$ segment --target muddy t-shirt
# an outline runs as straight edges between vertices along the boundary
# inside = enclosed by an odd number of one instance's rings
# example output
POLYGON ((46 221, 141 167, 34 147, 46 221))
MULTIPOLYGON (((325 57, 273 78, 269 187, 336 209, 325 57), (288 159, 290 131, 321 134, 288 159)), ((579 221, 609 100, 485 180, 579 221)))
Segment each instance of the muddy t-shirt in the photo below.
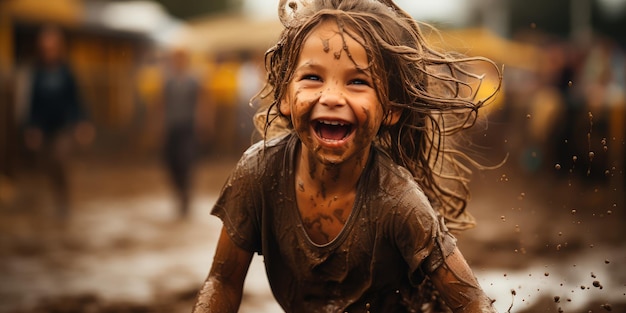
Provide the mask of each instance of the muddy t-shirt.
POLYGON ((243 156, 224 187, 211 213, 222 219, 225 229, 234 243, 243 249, 263 255, 267 274, 274 296, 286 312, 419 312, 421 303, 428 300, 418 298, 417 287, 424 277, 442 264, 443 258, 454 250, 455 240, 448 232, 407 170, 397 165, 387 155, 373 147, 368 163, 357 185, 357 196, 351 213, 342 230, 335 239, 324 245, 316 244, 308 237, 296 203, 295 186, 295 156, 300 143, 298 137, 292 134, 253 146, 243 156))

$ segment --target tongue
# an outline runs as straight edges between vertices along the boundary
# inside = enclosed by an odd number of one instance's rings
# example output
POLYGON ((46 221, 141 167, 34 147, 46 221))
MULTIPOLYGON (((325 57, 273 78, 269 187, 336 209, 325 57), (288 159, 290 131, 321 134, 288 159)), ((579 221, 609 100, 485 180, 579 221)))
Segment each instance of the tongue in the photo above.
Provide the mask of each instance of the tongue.
POLYGON ((346 137, 350 129, 350 126, 331 125, 325 124, 318 125, 318 132, 321 138, 331 140, 340 140, 346 137))

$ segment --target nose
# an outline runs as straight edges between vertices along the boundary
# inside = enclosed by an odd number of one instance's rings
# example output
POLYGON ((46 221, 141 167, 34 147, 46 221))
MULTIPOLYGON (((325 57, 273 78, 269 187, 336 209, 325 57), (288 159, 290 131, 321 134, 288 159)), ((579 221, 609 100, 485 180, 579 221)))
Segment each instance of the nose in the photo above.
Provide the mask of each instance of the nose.
POLYGON ((321 93, 321 96, 319 100, 320 104, 321 104, 330 108, 337 107, 341 107, 346 105, 345 93, 344 92, 338 83, 331 83, 323 89, 321 93))

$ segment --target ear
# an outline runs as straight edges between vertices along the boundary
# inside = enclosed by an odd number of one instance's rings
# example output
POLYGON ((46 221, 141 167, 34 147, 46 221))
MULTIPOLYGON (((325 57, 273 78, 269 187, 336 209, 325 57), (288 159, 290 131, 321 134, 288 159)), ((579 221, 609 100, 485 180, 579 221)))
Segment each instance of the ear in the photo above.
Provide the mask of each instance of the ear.
POLYGON ((402 114, 402 109, 397 108, 393 108, 388 111, 388 112, 384 118, 383 123, 383 125, 388 126, 392 126, 396 124, 399 120, 402 114))
POLYGON ((291 109, 289 101, 288 101, 283 97, 279 104, 279 110, 282 115, 286 117, 290 117, 291 115, 291 109))

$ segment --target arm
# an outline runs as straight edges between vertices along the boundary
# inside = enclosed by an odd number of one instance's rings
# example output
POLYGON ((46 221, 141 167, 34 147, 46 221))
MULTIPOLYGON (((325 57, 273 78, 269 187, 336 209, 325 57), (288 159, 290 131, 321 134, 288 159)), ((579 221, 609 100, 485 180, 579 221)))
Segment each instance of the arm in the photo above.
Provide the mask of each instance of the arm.
POLYGON ((199 294, 194 308, 192 313, 200 313, 217 312, 222 313, 233 312, 237 312, 241 301, 242 295, 243 285, 253 254, 240 248, 234 244, 223 227, 217 246, 216 252, 210 272, 199 294))
POLYGON ((456 313, 461 312, 465 313, 470 312, 482 313, 496 312, 492 305, 492 301, 486 296, 458 248, 454 248, 456 249, 446 258, 444 263, 432 273, 430 274, 430 278, 448 306, 456 313))

